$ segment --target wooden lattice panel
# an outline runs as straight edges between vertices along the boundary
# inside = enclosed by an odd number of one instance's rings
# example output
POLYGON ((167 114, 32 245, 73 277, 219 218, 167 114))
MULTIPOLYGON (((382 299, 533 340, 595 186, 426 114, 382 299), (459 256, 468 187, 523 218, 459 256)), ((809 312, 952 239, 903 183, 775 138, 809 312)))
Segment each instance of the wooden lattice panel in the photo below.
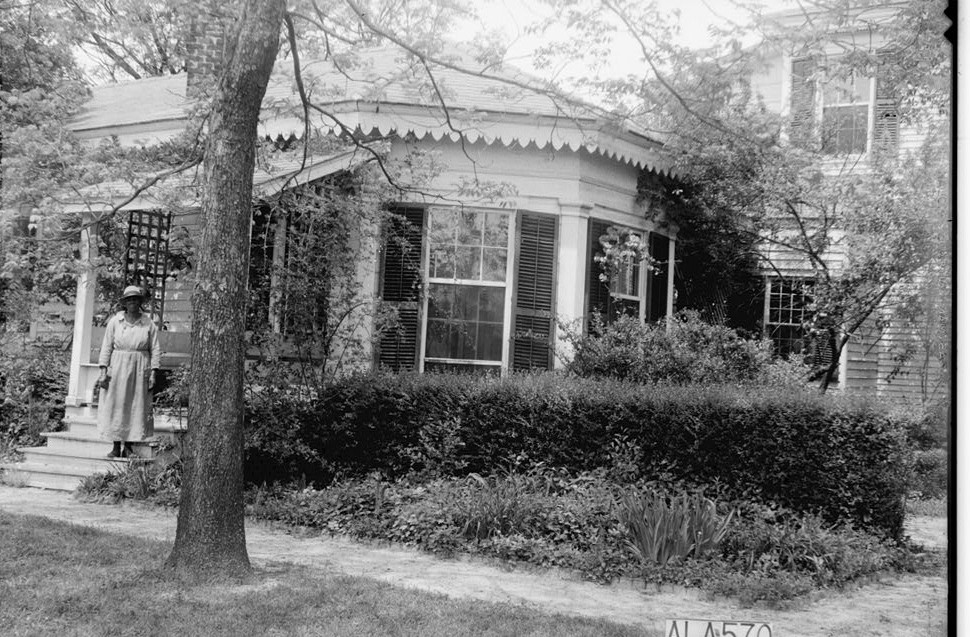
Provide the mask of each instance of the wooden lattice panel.
POLYGON ((146 291, 149 298, 149 311, 158 325, 163 327, 164 304, 168 262, 168 247, 171 212, 155 211, 131 211, 129 219, 124 275, 125 284, 141 285, 146 291))

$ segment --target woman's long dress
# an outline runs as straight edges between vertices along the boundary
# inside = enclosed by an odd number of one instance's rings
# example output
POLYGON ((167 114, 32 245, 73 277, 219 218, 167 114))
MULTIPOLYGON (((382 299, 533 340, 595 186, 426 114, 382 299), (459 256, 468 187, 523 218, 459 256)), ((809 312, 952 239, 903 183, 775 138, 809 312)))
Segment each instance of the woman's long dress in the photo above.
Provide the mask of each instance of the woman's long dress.
POLYGON ((108 367, 109 387, 100 391, 98 409, 98 425, 101 438, 112 441, 137 441, 153 436, 152 395, 148 387, 149 370, 158 368, 160 361, 160 348, 156 325, 144 314, 134 323, 127 322, 124 311, 109 319, 100 353, 99 365, 108 367))

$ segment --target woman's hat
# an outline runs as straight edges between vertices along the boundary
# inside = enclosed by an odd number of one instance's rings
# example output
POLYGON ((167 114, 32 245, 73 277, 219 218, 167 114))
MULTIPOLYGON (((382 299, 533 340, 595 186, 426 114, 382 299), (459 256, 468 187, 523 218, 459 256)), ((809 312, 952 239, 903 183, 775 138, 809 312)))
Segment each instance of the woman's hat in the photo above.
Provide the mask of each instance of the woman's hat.
POLYGON ((129 285, 124 289, 123 293, 120 298, 121 302, 128 298, 137 297, 141 299, 145 299, 145 294, 142 288, 138 286, 134 285, 129 285))

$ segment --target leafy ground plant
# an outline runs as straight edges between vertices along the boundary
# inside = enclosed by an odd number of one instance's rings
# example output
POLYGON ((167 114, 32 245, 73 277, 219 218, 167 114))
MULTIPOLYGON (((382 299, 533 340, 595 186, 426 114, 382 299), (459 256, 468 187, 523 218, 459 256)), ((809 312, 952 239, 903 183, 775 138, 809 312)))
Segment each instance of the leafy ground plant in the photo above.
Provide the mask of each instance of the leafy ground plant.
MULTIPOLYGON (((252 517, 358 539, 390 541, 444 556, 464 554, 534 567, 565 569, 592 581, 607 583, 625 577, 661 585, 674 584, 773 603, 817 589, 837 587, 880 570, 919 568, 905 548, 848 527, 827 525, 819 518, 750 502, 734 502, 722 508, 698 491, 663 490, 654 482, 619 488, 603 471, 576 475, 543 466, 528 468, 512 466, 491 476, 388 481, 377 475, 337 482, 322 490, 303 486, 264 485, 247 491, 247 514, 252 517), (630 530, 631 511, 636 511, 645 528, 648 520, 662 529, 637 547, 636 532, 630 530), (624 492, 630 502, 622 506, 624 492)), ((85 485, 86 497, 109 502, 139 494, 140 477, 130 477, 127 487, 124 473, 92 479, 85 485)), ((165 483, 157 478, 150 482, 149 492, 165 483)))
POLYGON ((627 545, 641 562, 663 566, 673 559, 683 560, 689 558, 704 559, 715 551, 724 537, 735 512, 731 511, 724 517, 718 516, 716 503, 699 492, 689 493, 685 492, 674 496, 652 490, 643 491, 627 490, 620 494, 617 504, 620 518, 629 535, 627 545))

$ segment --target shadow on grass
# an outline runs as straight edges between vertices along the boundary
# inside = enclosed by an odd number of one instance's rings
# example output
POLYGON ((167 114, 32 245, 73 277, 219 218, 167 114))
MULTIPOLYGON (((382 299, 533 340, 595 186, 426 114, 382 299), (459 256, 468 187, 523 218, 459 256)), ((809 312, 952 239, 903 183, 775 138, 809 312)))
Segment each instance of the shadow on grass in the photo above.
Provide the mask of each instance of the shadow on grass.
POLYGON ((113 534, 38 517, 0 513, 0 624, 6 637, 33 635, 135 635, 144 636, 339 635, 550 635, 629 636, 646 634, 645 629, 614 624, 600 620, 545 614, 521 606, 449 599, 444 596, 403 589, 369 579, 331 574, 312 569, 279 563, 255 570, 247 582, 188 586, 162 565, 171 547, 164 543, 113 534))

